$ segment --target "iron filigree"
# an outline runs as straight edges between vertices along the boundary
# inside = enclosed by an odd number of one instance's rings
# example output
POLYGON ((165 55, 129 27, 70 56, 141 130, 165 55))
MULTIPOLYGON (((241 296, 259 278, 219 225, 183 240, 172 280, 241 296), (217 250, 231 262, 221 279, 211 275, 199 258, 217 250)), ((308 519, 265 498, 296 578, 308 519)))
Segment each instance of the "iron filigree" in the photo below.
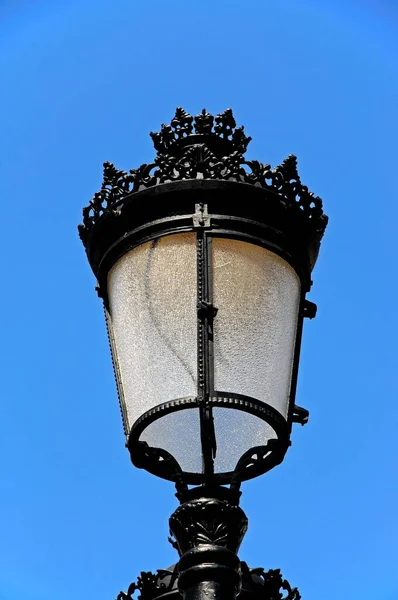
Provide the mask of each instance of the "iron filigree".
POLYGON ((173 571, 169 569, 163 570, 159 570, 155 573, 142 571, 136 582, 131 583, 126 593, 121 591, 115 600, 152 600, 162 594, 172 590, 175 584, 178 575, 177 572, 176 566, 173 571), (134 595, 138 592, 137 596, 134 595))
MULTIPOLYGON (((249 568, 245 562, 241 562, 242 584, 242 597, 247 598, 254 598, 254 600, 301 600, 301 595, 296 587, 292 588, 289 582, 283 578, 280 569, 273 569, 266 571, 262 568, 249 568)), ((177 592, 178 578, 178 564, 173 569, 159 570, 155 573, 149 572, 142 572, 136 582, 131 583, 126 593, 121 591, 115 600, 153 600, 164 594, 172 592, 177 592)), ((175 598, 171 594, 169 598, 175 598)))
POLYGON ((120 201, 127 196, 154 186, 183 180, 196 179, 230 180, 262 187, 276 194, 287 209, 299 211, 305 214, 311 222, 315 234, 322 235, 327 223, 327 217, 323 214, 321 198, 315 196, 301 182, 297 169, 297 158, 291 154, 278 166, 272 169, 270 165, 254 160, 246 160, 244 154, 251 139, 244 133, 244 127, 237 127, 232 111, 228 109, 214 117, 204 109, 201 113, 194 117, 181 108, 177 108, 176 113, 170 124, 161 126, 160 132, 150 134, 157 154, 153 163, 141 165, 138 169, 126 171, 116 169, 112 163, 104 163, 103 181, 101 189, 95 194, 88 206, 83 209, 83 222, 79 227, 79 234, 84 244, 92 227, 105 212, 117 212, 120 201))
POLYGON ((258 568, 250 569, 246 563, 241 562, 243 587, 251 589, 259 600, 301 600, 301 596, 297 588, 292 588, 288 581, 282 577, 280 569, 273 569, 266 571, 262 568, 258 568))

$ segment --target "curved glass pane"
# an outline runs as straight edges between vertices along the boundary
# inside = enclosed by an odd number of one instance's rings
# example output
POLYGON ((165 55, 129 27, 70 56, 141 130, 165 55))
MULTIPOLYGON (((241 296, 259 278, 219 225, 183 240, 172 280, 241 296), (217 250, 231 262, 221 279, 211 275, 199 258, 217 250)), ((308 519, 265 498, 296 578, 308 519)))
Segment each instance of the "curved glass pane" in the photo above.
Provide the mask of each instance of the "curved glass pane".
MULTIPOLYGON (((188 396, 196 396, 197 344, 197 324, 196 309, 197 287, 196 264, 196 238, 194 233, 166 236, 141 245, 122 256, 111 269, 108 278, 108 292, 110 307, 110 325, 113 338, 113 356, 119 380, 119 390, 125 414, 126 428, 129 431, 134 422, 144 413, 155 406, 164 402, 188 396)), ((159 439, 155 445, 165 447, 165 442, 159 439)))
POLYGON ((198 408, 190 408, 167 414, 156 420, 147 427, 140 436, 140 440, 145 441, 152 447, 160 447, 168 452, 176 459, 183 471, 187 472, 202 473, 202 456, 200 434, 200 418, 198 408))
POLYGON ((269 439, 277 439, 277 435, 271 426, 261 419, 251 414, 239 410, 219 407, 214 407, 213 412, 215 431, 217 443, 217 452, 214 464, 215 469, 215 473, 230 472, 234 470, 239 460, 243 455, 247 451, 254 447, 261 446, 265 446, 269 439))
MULTIPOLYGON (((213 302, 218 311, 214 321, 214 390, 246 395, 266 403, 277 409, 283 416, 287 416, 294 353, 300 296, 300 280, 292 267, 277 255, 259 246, 236 240, 214 238, 212 243, 213 249, 213 302)), ((256 445, 248 438, 248 447, 256 445)), ((247 434, 242 430, 242 437, 247 434)))

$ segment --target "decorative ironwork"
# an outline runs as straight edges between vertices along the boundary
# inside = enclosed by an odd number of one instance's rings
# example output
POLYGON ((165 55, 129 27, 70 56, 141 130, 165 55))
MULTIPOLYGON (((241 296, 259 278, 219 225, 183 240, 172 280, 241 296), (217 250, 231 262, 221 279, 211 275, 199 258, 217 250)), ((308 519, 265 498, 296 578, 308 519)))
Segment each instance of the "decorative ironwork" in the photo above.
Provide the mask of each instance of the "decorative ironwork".
POLYGON ((199 115, 193 117, 180 107, 177 107, 175 116, 172 120, 170 125, 162 124, 160 133, 150 133, 155 149, 159 154, 176 154, 176 142, 183 140, 189 136, 197 134, 199 136, 208 135, 232 142, 233 149, 239 151, 243 154, 252 138, 245 135, 244 131, 244 127, 237 128, 235 120, 231 109, 226 110, 215 117, 203 109, 199 115))
MULTIPOLYGON (((292 588, 289 582, 283 578, 280 569, 273 569, 266 571, 262 568, 249 568, 245 562, 241 562, 242 584, 242 593, 244 596, 244 591, 250 591, 250 597, 260 600, 301 600, 301 595, 296 587, 292 588)), ((136 582, 131 583, 126 593, 121 591, 115 600, 152 600, 168 592, 177 591, 178 575, 178 564, 173 569, 159 570, 155 573, 149 572, 142 572, 136 582)))
POLYGON ((160 469, 163 477, 169 478, 175 482, 176 489, 177 493, 184 493, 188 487, 184 481, 183 473, 179 464, 175 458, 168 452, 164 449, 149 446, 147 442, 143 441, 139 441, 135 452, 134 453, 135 459, 134 463, 136 467, 143 468, 142 460, 146 463, 150 462, 152 465, 152 469, 155 473, 160 469))
POLYGON ((141 572, 141 573, 136 582, 131 583, 126 593, 121 591, 115 600, 152 600, 161 594, 171 591, 174 588, 177 577, 177 566, 172 570, 158 570, 155 574, 151 572, 141 572), (140 593, 135 597, 136 592, 140 593))
POLYGON ((173 546, 179 551, 180 555, 184 553, 189 549, 205 544, 211 544, 217 546, 222 546, 236 553, 247 530, 247 519, 243 511, 237 506, 223 500, 207 498, 201 498, 181 504, 170 518, 170 531, 176 542, 170 540, 173 546))
POLYGON ((271 439, 261 446, 252 447, 241 456, 235 468, 231 481, 231 489, 238 490, 244 477, 245 472, 252 470, 257 470, 262 468, 270 462, 273 466, 282 462, 287 448, 279 439, 271 439))
POLYGON ((258 568, 250 569, 246 563, 241 562, 243 588, 248 588, 257 595, 256 596, 262 600, 301 600, 301 596, 297 588, 292 588, 288 581, 282 577, 280 569, 272 569, 266 572, 263 568, 258 568))
POLYGON ((101 188, 83 211, 83 222, 79 227, 79 235, 85 244, 89 231, 105 211, 117 211, 117 203, 128 195, 161 184, 190 179, 232 180, 264 188, 276 194, 287 209, 300 211, 310 220, 315 233, 322 235, 327 223, 327 218, 323 213, 321 199, 313 194, 301 182, 297 169, 297 158, 291 154, 278 166, 272 169, 270 165, 255 160, 249 161, 245 159, 244 154, 251 139, 244 133, 244 127, 237 127, 231 108, 214 117, 204 109, 199 115, 193 117, 181 108, 177 108, 176 113, 170 125, 162 125, 160 132, 150 134, 157 154, 153 163, 141 165, 138 169, 132 169, 128 172, 116 169, 112 163, 104 163, 103 183, 101 188))

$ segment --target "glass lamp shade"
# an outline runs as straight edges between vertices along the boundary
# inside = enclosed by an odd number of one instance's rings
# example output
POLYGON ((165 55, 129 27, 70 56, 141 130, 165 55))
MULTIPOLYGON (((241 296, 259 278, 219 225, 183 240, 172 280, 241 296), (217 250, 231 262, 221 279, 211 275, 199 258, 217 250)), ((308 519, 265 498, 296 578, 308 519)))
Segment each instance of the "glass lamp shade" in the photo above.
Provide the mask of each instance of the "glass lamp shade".
POLYGON ((183 474, 187 483, 202 483, 205 477, 206 454, 211 454, 211 472, 220 483, 230 481, 240 464, 246 467, 241 480, 255 475, 254 459, 270 454, 270 442, 288 434, 288 424, 292 401, 292 376, 296 353, 301 293, 300 279, 291 265, 277 254, 261 246, 241 240, 218 237, 214 233, 190 232, 163 236, 135 247, 118 259, 109 271, 107 286, 108 305, 107 319, 115 370, 125 427, 133 462, 169 479, 175 478, 175 472, 166 466, 171 461, 183 474), (146 447, 145 460, 139 456, 146 447))

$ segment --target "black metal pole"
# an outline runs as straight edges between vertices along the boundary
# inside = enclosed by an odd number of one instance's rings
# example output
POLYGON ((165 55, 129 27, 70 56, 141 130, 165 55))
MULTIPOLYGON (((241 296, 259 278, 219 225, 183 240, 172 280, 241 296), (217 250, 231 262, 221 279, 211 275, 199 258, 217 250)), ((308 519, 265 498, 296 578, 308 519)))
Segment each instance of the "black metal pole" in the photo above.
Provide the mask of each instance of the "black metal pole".
POLYGON ((237 552, 247 528, 248 523, 246 515, 238 505, 238 496, 228 489, 219 487, 214 489, 199 488, 191 489, 181 500, 181 504, 170 518, 170 530, 176 541, 175 545, 180 555, 178 566, 178 588, 184 600, 235 600, 241 589, 241 565, 237 552))

